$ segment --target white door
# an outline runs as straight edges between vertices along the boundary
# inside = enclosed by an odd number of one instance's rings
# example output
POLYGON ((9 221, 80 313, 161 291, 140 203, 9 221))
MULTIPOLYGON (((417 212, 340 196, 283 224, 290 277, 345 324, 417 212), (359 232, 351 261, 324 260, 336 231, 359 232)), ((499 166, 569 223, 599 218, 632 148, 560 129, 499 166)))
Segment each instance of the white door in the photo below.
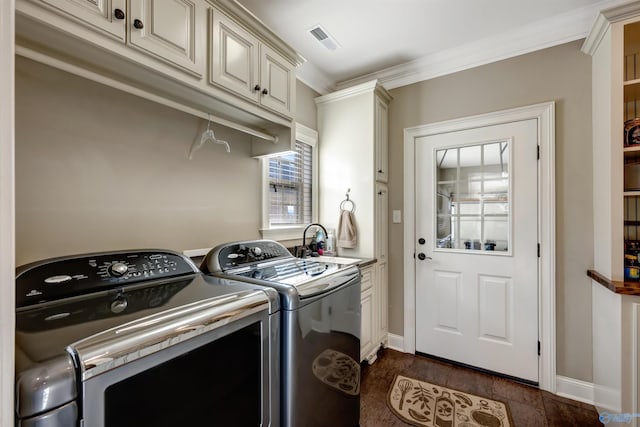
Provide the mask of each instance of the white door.
POLYGON ((538 284, 537 119, 521 121, 416 138, 415 150, 416 190, 416 351, 538 383, 538 284))

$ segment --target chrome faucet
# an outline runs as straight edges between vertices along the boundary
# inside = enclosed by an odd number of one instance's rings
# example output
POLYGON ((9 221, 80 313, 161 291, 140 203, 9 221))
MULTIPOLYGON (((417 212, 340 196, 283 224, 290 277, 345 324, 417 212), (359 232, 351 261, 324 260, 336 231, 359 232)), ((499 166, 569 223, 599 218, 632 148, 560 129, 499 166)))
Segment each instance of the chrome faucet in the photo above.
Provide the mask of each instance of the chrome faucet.
POLYGON ((326 228, 322 225, 318 223, 311 223, 304 229, 302 241, 302 251, 300 256, 298 257, 305 258, 306 256, 307 249, 306 242, 306 235, 307 231, 310 227, 315 226, 319 227, 323 230, 324 234, 324 238, 326 241, 328 234, 326 228))

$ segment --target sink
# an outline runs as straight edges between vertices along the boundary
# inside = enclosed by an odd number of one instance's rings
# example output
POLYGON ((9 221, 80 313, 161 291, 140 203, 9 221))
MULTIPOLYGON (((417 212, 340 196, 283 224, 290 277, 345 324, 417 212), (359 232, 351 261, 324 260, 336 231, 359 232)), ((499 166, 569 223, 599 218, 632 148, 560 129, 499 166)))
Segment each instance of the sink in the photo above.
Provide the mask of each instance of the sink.
POLYGON ((340 264, 344 265, 348 265, 357 264, 363 261, 362 259, 358 258, 337 257, 329 256, 325 256, 324 255, 313 258, 314 259, 321 262, 340 264))

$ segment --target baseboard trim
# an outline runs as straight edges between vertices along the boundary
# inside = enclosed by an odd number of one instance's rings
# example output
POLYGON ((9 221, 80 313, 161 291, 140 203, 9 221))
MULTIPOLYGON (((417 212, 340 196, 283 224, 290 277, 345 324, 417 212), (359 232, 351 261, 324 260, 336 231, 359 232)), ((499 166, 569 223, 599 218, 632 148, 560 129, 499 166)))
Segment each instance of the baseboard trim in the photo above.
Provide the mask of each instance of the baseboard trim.
POLYGON ((594 403, 594 385, 591 383, 571 378, 557 375, 556 378, 556 394, 563 397, 593 405, 594 403))
MULTIPOLYGON (((593 405, 594 403, 594 387, 593 383, 583 381, 564 376, 556 375, 556 394, 563 397, 593 405)), ((404 336, 397 335, 389 333, 387 348, 406 353, 404 345, 404 336)))
POLYGON ((387 348, 402 352, 406 352, 404 346, 404 337, 402 336, 397 335, 389 333, 388 335, 388 339, 387 348))

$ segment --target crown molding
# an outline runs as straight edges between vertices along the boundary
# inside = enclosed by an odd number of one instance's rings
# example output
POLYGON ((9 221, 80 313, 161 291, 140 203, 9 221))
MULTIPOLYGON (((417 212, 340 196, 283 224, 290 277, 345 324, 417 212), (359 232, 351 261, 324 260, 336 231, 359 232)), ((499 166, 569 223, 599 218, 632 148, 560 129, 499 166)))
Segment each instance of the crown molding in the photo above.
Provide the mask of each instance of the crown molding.
POLYGON ((322 95, 329 93, 333 90, 335 82, 331 79, 317 67, 313 64, 309 62, 306 62, 296 69, 296 75, 297 79, 317 92, 322 95))
POLYGON ((631 3, 627 0, 605 0, 600 2, 505 32, 501 34, 472 42, 458 47, 437 52, 409 62, 340 82, 333 82, 315 67, 309 67, 308 62, 299 69, 299 76, 305 70, 303 82, 321 94, 325 94, 335 90, 339 90, 373 80, 377 80, 388 90, 502 60, 543 49, 585 38, 601 11, 610 8, 619 9, 618 13, 622 13, 640 2, 635 1, 631 3))
MULTIPOLYGON (((377 89, 379 82, 376 80, 373 80, 366 82, 355 85, 315 98, 315 104, 323 104, 336 101, 344 98, 348 98, 357 95, 368 93, 373 93, 377 89)), ((386 93, 386 89, 384 92, 386 93)))
POLYGON ((636 17, 640 14, 640 1, 633 1, 635 2, 621 4, 616 6, 610 7, 598 13, 597 17, 581 49, 585 54, 593 55, 597 49, 604 36, 611 24, 636 17))

